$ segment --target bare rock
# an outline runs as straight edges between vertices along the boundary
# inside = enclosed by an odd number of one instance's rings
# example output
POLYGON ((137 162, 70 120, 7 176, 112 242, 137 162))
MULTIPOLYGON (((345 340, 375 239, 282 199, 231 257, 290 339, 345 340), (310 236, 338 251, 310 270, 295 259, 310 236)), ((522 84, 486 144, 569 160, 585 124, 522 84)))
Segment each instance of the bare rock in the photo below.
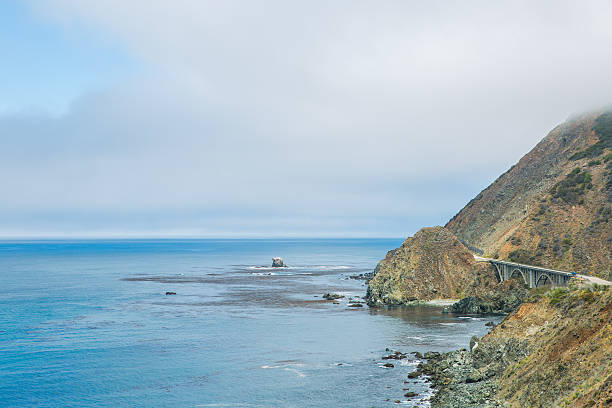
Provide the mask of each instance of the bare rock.
POLYGON ((273 260, 272 267, 286 267, 286 265, 283 260, 282 258, 278 257, 274 257, 273 260))

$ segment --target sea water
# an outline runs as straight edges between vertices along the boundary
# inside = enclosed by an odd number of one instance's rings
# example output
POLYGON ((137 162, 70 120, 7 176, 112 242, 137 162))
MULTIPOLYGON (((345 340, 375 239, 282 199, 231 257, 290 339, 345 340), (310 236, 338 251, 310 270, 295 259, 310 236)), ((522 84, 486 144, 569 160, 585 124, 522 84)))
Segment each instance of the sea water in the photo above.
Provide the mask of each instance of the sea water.
POLYGON ((207 240, 132 240, 24 241, 0 242, 0 407, 353 407, 392 407, 399 401, 410 406, 426 406, 430 388, 423 378, 408 380, 406 376, 420 362, 411 355, 402 360, 382 360, 386 348, 406 352, 444 351, 468 346, 470 336, 485 334, 487 319, 443 314, 441 308, 425 307, 386 308, 348 307, 351 296, 356 300, 365 295, 365 281, 352 277, 372 270, 387 251, 401 244, 401 239, 289 239, 207 240), (346 296, 336 304, 322 299, 322 294, 334 292, 346 296), (270 268, 273 256, 282 256, 288 268, 270 268), (420 394, 415 398, 405 398, 406 389, 420 394), (387 361, 394 363, 394 368, 382 367, 387 361))

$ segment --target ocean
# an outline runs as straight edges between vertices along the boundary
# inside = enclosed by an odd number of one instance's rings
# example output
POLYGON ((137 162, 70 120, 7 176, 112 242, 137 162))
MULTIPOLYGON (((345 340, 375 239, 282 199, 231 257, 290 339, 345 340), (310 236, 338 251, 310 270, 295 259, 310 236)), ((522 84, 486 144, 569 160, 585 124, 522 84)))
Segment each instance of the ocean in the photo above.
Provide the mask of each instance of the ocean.
POLYGON ((447 315, 438 307, 369 308, 348 306, 351 296, 356 300, 366 294, 365 281, 351 277, 371 271, 387 251, 400 245, 402 239, 178 239, 174 240, 64 240, 0 242, 0 407, 349 407, 393 407, 398 400, 409 406, 426 406, 430 387, 422 378, 406 379, 418 362, 412 354, 401 360, 381 360, 386 348, 405 352, 446 351, 468 346, 471 336, 487 333, 486 322, 494 319, 447 315), (345 296, 336 304, 322 299, 323 294, 334 292, 345 296), (270 268, 273 256, 283 257, 288 268, 270 268), (415 398, 403 397, 408 390, 419 394, 415 398), (387 361, 394 363, 394 368, 382 367, 387 361))

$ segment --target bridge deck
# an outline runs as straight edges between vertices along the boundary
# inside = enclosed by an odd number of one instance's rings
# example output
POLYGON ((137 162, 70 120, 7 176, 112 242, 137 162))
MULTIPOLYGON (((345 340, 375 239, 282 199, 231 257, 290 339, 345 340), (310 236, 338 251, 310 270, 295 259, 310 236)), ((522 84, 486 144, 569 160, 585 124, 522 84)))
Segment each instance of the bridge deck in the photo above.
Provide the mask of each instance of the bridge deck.
MULTIPOLYGON (((563 271, 534 266, 516 263, 489 258, 485 258, 475 255, 474 254, 474 258, 479 262, 486 262, 495 263, 501 265, 505 265, 513 267, 528 269, 541 272, 565 276, 574 276, 572 272, 563 271)), ((590 283, 596 283, 602 285, 612 285, 612 282, 593 276, 578 274, 574 274, 583 279, 584 279, 590 283)))
POLYGON ((555 274, 567 276, 573 276, 575 273, 563 271, 551 269, 535 266, 530 265, 522 264, 506 261, 502 261, 494 259, 483 258, 481 259, 486 259, 487 262, 495 263, 505 265, 516 267, 522 267, 522 268, 534 270, 542 272, 555 274))

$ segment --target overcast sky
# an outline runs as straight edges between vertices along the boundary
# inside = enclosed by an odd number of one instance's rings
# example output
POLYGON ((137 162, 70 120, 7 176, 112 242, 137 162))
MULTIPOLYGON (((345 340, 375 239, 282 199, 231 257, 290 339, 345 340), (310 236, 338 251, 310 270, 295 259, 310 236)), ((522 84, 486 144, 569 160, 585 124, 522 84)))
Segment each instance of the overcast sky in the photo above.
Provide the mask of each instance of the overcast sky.
POLYGON ((474 196, 536 144, 548 131, 571 115, 612 104, 612 2, 601 1, 337 1, 72 0, 4 0, 0 6, 0 187, 0 237, 68 236, 405 236, 426 225, 443 224, 474 196))

